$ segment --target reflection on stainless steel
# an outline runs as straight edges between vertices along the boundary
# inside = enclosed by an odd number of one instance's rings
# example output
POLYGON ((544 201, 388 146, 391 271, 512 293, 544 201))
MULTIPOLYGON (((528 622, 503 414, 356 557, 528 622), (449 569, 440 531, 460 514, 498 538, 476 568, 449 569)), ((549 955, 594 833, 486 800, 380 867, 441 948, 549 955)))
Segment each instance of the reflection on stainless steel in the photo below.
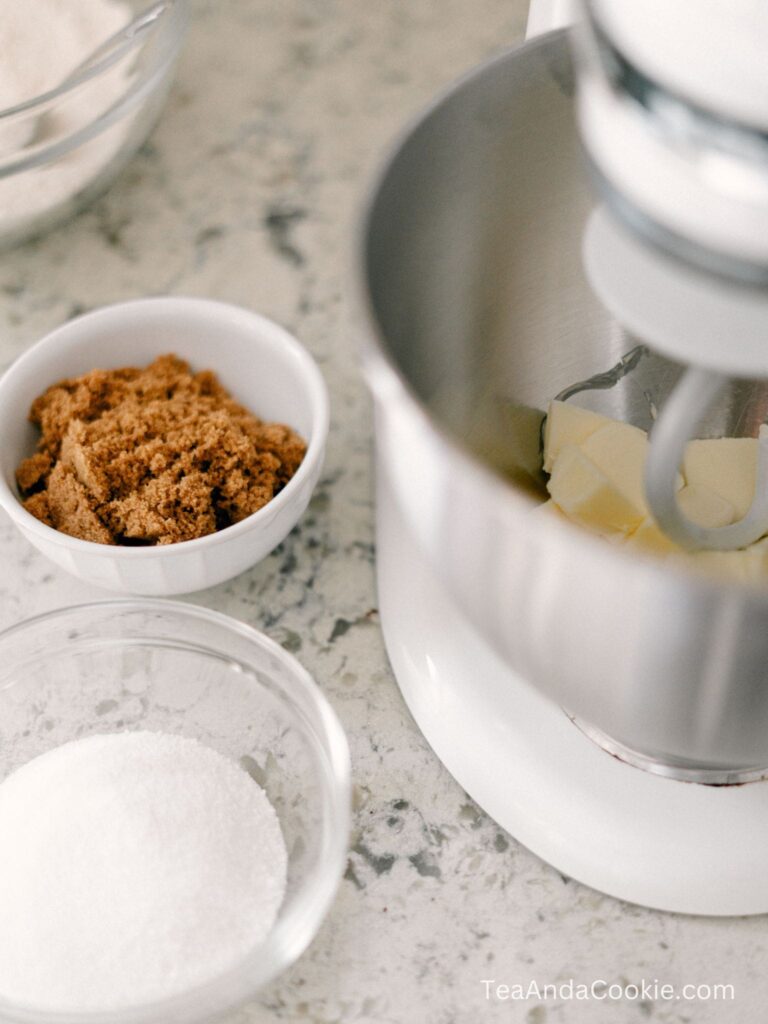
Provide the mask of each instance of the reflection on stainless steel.
MULTIPOLYGON (((646 430, 650 430, 657 417, 657 413, 681 377, 682 367, 643 345, 636 345, 624 354, 618 362, 608 370, 600 370, 583 380, 571 383, 553 397, 562 401, 578 398, 577 404, 615 418, 622 418, 646 430), (609 392, 601 395, 599 391, 609 392)), ((696 436, 701 437, 743 436, 756 437, 760 427, 768 418, 768 383, 755 380, 730 380, 702 421, 696 436)))
MULTIPOLYGON (((642 359, 650 356, 650 351, 645 345, 637 345, 627 353, 611 369, 596 373, 584 381, 573 383, 554 396, 556 400, 564 401, 584 391, 601 390, 609 389, 614 387, 636 368, 642 359)), ((654 405, 648 404, 653 416, 654 405)), ((650 394, 646 392, 646 397, 650 400, 650 394)))
MULTIPOLYGON (((616 365, 644 339, 631 339, 605 312, 587 286, 581 263, 582 231, 593 201, 574 126, 570 59, 564 33, 552 33, 497 59, 461 82, 409 132, 377 184, 362 233, 362 286, 368 322, 365 368, 376 402, 378 457, 405 519, 457 604, 513 668, 577 716, 648 760, 733 772, 768 765, 768 589, 726 585, 617 548, 570 525, 539 515, 529 491, 500 478, 466 443, 484 406, 500 397, 520 408, 543 411, 562 390, 616 365)), ((579 403, 647 428, 682 371, 680 366, 649 353, 612 388, 580 392, 579 403)), ((766 387, 735 381, 703 424, 702 435, 754 434, 765 413, 766 387)), ((498 444, 520 440, 503 434, 516 428, 498 421, 498 444)))

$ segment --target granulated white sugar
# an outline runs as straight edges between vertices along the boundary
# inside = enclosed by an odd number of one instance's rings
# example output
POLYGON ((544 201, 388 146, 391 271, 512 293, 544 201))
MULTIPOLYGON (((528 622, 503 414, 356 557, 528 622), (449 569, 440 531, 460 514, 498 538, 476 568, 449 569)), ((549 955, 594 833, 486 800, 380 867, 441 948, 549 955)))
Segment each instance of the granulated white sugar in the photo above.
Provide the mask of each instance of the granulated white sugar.
POLYGON ((0 784, 0 997, 55 1012, 118 1009, 179 993, 214 978, 240 962, 271 930, 286 890, 287 855, 277 816, 264 791, 234 762, 195 740, 161 733, 139 732, 94 736, 62 745, 25 764, 0 784))

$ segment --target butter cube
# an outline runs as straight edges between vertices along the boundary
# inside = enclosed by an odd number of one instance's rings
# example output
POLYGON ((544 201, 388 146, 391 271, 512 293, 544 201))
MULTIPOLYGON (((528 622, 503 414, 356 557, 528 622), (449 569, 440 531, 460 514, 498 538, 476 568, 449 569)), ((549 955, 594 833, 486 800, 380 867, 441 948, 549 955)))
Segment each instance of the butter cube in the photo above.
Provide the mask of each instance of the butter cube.
POLYGON ((688 444, 683 463, 683 474, 688 485, 705 487, 733 505, 735 512, 734 522, 744 517, 752 504, 755 488, 758 450, 758 441, 754 438, 722 438, 718 439, 693 440, 688 444))
POLYGON ((548 486, 552 499, 569 518, 607 536, 629 533, 638 527, 646 515, 644 509, 621 489, 576 445, 565 445, 561 449, 553 466, 548 486))
POLYGON ((584 454, 598 467, 619 491, 637 508, 646 514, 647 508, 645 495, 644 476, 648 445, 647 435, 644 431, 630 424, 618 421, 608 421, 587 437, 579 446, 584 454))
POLYGON ((629 548, 658 555, 666 555, 681 550, 659 527, 651 516, 647 516, 640 524, 626 539, 625 543, 629 548))
POLYGON ((736 521, 737 515, 734 504, 706 486, 689 483, 678 492, 677 499, 682 512, 693 522, 704 528, 717 528, 729 525, 736 521))
MULTIPOLYGON (((744 583, 768 583, 768 536, 741 551, 684 551, 663 533, 648 510, 645 494, 645 470, 649 444, 647 434, 633 425, 611 419, 567 403, 551 402, 545 427, 543 468, 551 473, 548 484, 551 500, 540 507, 542 515, 562 514, 612 541, 640 551, 652 553, 720 580, 744 583)), ((747 514, 753 500, 757 474, 758 442, 755 438, 725 438, 690 441, 686 449, 676 497, 683 514, 702 528, 715 529, 733 524, 747 514)))
MULTIPOLYGON (((735 520, 735 510, 733 505, 707 488, 694 485, 686 485, 678 492, 677 499, 683 513, 693 522, 703 527, 714 528, 730 525, 735 520)), ((683 550, 662 531, 650 514, 624 542, 631 548, 660 555, 666 555, 676 552, 683 554, 683 550)))
POLYGON ((544 426, 544 452, 543 469, 550 474, 556 458, 563 447, 568 444, 579 445, 600 427, 613 421, 606 417, 568 402, 551 401, 544 426))
POLYGON ((532 510, 532 514, 539 516, 559 519, 565 522, 568 518, 560 507, 550 498, 549 500, 540 504, 535 506, 532 510))

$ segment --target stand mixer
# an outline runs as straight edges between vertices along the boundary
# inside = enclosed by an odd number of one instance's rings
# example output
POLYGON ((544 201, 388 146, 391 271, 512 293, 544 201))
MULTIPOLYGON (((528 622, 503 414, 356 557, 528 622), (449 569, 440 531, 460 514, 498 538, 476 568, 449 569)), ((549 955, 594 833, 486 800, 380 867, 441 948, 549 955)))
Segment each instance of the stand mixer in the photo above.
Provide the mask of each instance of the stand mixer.
MULTIPOLYGON (((727 26, 714 5, 652 0, 640 5, 591 0, 576 34, 577 75, 566 31, 552 31, 487 64, 458 83, 402 136, 374 186, 361 237, 361 291, 367 338, 363 363, 376 408, 379 594, 387 650, 404 697, 432 747, 467 791, 512 834, 560 870, 607 893, 658 908, 692 913, 742 914, 768 911, 768 587, 727 583, 621 548, 541 513, 540 430, 549 400, 570 395, 586 407, 651 431, 645 490, 655 519, 682 547, 724 549, 746 546, 768 530, 767 456, 762 439, 754 502, 743 521, 726 527, 698 528, 678 508, 674 481, 690 436, 758 435, 766 403, 768 300, 768 169, 760 107, 768 75, 759 58, 765 17, 744 0, 729 6, 727 26), (745 40, 735 80, 711 58, 718 38, 745 40), (591 167, 587 175, 577 120, 591 167)), ((557 7, 554 2, 531 12, 537 26, 557 7)))

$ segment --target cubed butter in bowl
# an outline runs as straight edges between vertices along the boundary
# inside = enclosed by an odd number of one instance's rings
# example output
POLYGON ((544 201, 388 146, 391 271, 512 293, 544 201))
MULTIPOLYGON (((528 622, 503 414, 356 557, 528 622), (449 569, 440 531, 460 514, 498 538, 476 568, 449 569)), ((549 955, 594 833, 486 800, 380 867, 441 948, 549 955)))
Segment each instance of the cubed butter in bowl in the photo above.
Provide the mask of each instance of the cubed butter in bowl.
MULTIPOLYGON (((631 550, 672 558, 675 562, 729 580, 743 582, 768 581, 768 537, 741 551, 684 551, 665 535, 653 518, 646 503, 644 475, 649 441, 646 432, 635 426, 609 418, 567 402, 552 401, 544 427, 544 468, 550 475, 547 485, 551 499, 543 506, 631 550)), ((756 482, 758 442, 755 438, 731 438, 693 439, 687 446, 678 483, 677 499, 683 513, 693 522, 705 528, 725 527, 743 518, 752 503, 756 482)))

